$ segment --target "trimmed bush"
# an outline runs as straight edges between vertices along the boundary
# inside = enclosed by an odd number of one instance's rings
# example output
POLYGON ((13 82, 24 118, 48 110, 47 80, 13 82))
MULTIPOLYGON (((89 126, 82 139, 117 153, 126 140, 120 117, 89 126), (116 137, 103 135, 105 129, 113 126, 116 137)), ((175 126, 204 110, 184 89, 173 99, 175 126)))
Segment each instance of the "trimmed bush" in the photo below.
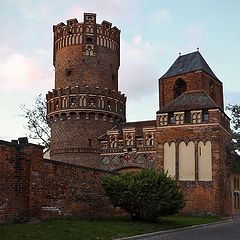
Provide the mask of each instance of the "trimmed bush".
POLYGON ((133 172, 116 175, 108 175, 104 177, 102 185, 110 199, 110 200, 115 207, 119 207, 123 209, 130 214, 132 219, 136 220, 153 221, 157 220, 162 216, 164 216, 177 213, 184 205, 184 197, 182 192, 176 181, 171 177, 169 176, 163 171, 158 172, 150 170, 145 170, 138 172, 133 172))

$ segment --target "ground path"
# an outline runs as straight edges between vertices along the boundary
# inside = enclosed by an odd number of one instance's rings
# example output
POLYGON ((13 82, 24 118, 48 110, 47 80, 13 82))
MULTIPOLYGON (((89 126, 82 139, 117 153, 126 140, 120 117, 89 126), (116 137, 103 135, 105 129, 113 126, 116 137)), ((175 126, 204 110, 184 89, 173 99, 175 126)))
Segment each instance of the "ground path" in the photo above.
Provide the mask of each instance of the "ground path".
POLYGON ((184 229, 182 230, 172 231, 157 235, 153 236, 146 236, 137 238, 133 238, 131 239, 152 240, 240 240, 240 218, 236 218, 232 221, 228 221, 220 223, 207 225, 198 227, 184 229))

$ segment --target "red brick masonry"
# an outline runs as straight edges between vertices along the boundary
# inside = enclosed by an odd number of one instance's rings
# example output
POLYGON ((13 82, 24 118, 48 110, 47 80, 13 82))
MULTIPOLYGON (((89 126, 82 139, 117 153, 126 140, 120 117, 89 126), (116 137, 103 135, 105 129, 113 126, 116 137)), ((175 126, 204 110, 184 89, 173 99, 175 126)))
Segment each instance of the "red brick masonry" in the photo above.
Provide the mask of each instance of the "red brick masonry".
POLYGON ((114 214, 115 211, 105 195, 101 185, 101 178, 108 172, 99 170, 82 167, 78 165, 43 159, 42 147, 32 144, 19 144, 2 141, 0 141, 0 223, 9 222, 17 222, 28 221, 36 219, 43 219, 51 217, 67 217, 71 216, 78 217, 94 217, 114 214))

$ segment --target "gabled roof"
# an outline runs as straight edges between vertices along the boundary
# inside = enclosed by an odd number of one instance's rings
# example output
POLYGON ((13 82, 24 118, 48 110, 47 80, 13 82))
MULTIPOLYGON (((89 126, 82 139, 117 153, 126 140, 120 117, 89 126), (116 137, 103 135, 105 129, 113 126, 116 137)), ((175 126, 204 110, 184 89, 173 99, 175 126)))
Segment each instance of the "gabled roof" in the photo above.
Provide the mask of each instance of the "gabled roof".
POLYGON ((173 64, 168 70, 160 79, 166 78, 174 76, 191 72, 199 70, 202 70, 214 78, 218 80, 218 79, 213 72, 199 51, 197 51, 184 55, 180 55, 173 64))
POLYGON ((205 91, 192 91, 190 92, 185 92, 175 99, 170 103, 157 112, 158 113, 169 112, 186 111, 191 110, 210 109, 215 109, 220 108, 205 91))

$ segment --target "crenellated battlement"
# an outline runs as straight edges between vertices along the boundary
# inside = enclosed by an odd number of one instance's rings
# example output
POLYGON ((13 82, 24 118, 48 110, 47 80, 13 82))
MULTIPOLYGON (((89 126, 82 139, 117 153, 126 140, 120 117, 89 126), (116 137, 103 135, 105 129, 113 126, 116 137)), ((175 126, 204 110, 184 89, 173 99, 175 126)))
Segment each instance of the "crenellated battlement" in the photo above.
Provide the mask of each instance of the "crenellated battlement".
MULTIPOLYGON (((90 14, 92 15, 94 19, 90 22, 86 20, 83 22, 78 22, 77 18, 67 20, 67 25, 62 22, 56 25, 53 25, 53 29, 54 35, 56 38, 55 40, 67 35, 77 33, 83 33, 85 29, 86 31, 84 32, 89 33, 94 33, 94 29, 99 34, 109 37, 114 40, 118 40, 120 37, 120 32, 121 32, 116 26, 112 27, 112 23, 109 22, 104 20, 101 24, 97 24, 96 21, 96 14, 90 14), (83 28, 85 27, 86 29, 83 28)), ((85 13, 84 16, 86 15, 85 13)))
POLYGON ((88 13, 84 13, 84 22, 78 22, 77 18, 67 20, 67 25, 62 22, 58 24, 53 26, 54 38, 54 60, 55 58, 55 53, 60 49, 68 46, 75 45, 83 45, 83 55, 88 55, 92 56, 96 55, 97 50, 96 47, 104 47, 115 52, 119 54, 120 42, 120 30, 116 26, 112 27, 112 23, 104 20, 101 24, 96 24, 96 14, 88 13))
POLYGON ((120 93, 113 90, 89 87, 82 88, 78 87, 79 86, 70 88, 70 87, 64 89, 60 88, 56 90, 55 89, 51 92, 46 95, 47 103, 47 110, 48 115, 56 114, 56 113, 64 111, 84 111, 84 112, 88 111, 102 113, 113 113, 117 115, 123 119, 125 119, 125 107, 126 99, 125 95, 120 93))
POLYGON ((46 96, 48 101, 53 98, 55 97, 59 97, 69 95, 84 94, 88 94, 92 95, 93 94, 98 95, 102 95, 106 97, 112 98, 116 98, 120 101, 124 103, 126 102, 126 98, 125 94, 122 94, 121 91, 116 92, 115 90, 107 89, 109 88, 104 88, 88 86, 83 87, 75 86, 77 87, 72 87, 53 89, 51 92, 50 90, 46 96))

